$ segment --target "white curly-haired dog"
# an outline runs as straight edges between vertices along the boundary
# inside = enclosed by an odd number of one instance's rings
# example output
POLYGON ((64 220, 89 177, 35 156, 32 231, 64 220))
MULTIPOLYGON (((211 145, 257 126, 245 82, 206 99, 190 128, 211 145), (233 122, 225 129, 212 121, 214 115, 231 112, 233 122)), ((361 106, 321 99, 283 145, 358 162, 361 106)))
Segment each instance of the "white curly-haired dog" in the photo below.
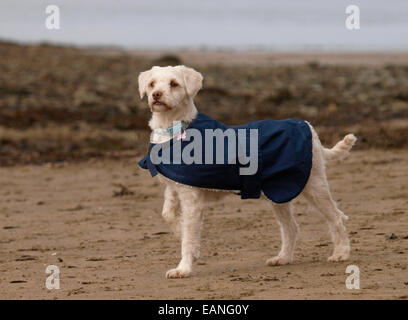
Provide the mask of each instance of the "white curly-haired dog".
MULTIPOLYGON (((202 87, 203 76, 193 69, 184 66, 166 67, 154 67, 150 70, 143 72, 139 75, 139 89, 141 98, 148 95, 148 102, 152 115, 149 125, 152 130, 162 129, 166 130, 173 125, 174 121, 181 121, 190 122, 198 115, 193 99, 202 87)), ((194 261, 199 258, 200 250, 200 241, 204 206, 209 202, 220 199, 229 192, 215 192, 211 190, 183 185, 159 175, 160 180, 165 184, 164 201, 162 215, 177 235, 181 236, 182 252, 182 259, 176 268, 168 270, 166 274, 166 278, 180 278, 187 277, 191 274, 194 261)), ((349 240, 344 223, 348 218, 337 206, 330 193, 325 170, 326 161, 341 159, 347 156, 357 138, 352 134, 348 134, 331 149, 323 147, 314 129, 310 126, 312 137, 312 148, 313 156, 312 167, 309 179, 305 187, 301 193, 310 205, 323 215, 328 224, 334 246, 333 254, 327 260, 332 261, 342 261, 348 259, 350 251, 349 240)), ((298 230, 298 226, 294 218, 290 202, 281 204, 277 204, 268 200, 272 207, 280 226, 282 245, 278 255, 267 260, 267 266, 282 265, 292 263, 298 230)), ((153 143, 161 143, 171 138, 158 135, 153 143)))

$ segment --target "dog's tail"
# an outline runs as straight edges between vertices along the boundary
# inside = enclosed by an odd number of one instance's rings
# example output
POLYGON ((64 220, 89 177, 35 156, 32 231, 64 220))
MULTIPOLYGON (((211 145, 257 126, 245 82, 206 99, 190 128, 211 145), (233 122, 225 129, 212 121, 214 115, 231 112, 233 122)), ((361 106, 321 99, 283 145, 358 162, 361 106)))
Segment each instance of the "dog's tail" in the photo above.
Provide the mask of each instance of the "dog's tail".
POLYGON ((324 156, 327 161, 338 160, 344 159, 349 153, 349 152, 357 140, 357 138, 352 134, 348 134, 332 148, 331 149, 323 147, 323 152, 324 156))

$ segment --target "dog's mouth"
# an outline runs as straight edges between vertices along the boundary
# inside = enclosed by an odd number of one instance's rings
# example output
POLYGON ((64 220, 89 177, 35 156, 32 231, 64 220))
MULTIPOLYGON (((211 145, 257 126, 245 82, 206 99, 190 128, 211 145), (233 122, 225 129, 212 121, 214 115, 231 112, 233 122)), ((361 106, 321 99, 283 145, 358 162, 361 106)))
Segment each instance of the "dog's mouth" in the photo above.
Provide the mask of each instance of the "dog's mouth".
POLYGON ((152 105, 152 111, 164 111, 172 109, 172 108, 163 102, 159 101, 154 101, 152 105))

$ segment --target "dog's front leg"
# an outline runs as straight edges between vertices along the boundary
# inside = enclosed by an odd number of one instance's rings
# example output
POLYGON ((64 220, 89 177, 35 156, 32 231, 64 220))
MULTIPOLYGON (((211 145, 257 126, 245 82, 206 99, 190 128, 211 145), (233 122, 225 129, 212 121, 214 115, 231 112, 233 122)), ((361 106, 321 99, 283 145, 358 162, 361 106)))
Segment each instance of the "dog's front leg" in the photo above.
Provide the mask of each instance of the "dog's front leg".
POLYGON ((167 185, 164 194, 164 201, 162 213, 163 217, 170 226, 177 238, 181 238, 181 233, 180 222, 179 215, 178 217, 180 207, 180 203, 177 192, 173 186, 167 185))
POLYGON ((183 188, 179 191, 179 195, 181 210, 181 230, 182 238, 181 249, 182 258, 177 268, 169 270, 166 274, 166 278, 181 278, 188 277, 191 273, 194 260, 198 259, 200 252, 200 243, 203 213, 203 201, 199 190, 191 188, 183 188))

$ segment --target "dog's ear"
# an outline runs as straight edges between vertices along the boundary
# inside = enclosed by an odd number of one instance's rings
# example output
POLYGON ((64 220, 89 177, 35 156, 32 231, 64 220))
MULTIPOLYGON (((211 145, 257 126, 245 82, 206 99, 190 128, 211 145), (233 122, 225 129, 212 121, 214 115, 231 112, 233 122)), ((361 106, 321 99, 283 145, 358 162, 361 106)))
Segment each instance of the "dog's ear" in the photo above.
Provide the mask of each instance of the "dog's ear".
POLYGON ((149 71, 142 72, 139 74, 138 81, 140 97, 142 100, 146 93, 147 85, 148 81, 150 78, 152 74, 152 70, 147 70, 149 71))
POLYGON ((183 66, 180 66, 183 75, 186 91, 189 97, 192 99, 195 97, 198 92, 202 87, 203 76, 198 72, 194 69, 183 66))

